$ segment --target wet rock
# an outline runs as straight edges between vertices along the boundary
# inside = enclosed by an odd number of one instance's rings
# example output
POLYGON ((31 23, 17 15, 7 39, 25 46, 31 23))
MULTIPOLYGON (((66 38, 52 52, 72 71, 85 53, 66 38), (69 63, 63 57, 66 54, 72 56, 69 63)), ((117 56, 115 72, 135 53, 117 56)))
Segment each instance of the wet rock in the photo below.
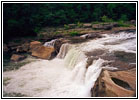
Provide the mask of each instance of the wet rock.
POLYGON ((92 28, 92 24, 90 23, 85 23, 84 25, 83 23, 83 28, 92 28))
POLYGON ((52 53, 56 50, 52 47, 39 46, 37 47, 33 50, 31 55, 39 58, 46 59, 50 59, 50 58, 52 54, 52 53))
POLYGON ((88 68, 91 64, 92 66, 93 61, 99 59, 98 57, 89 57, 87 60, 86 68, 88 68))
POLYGON ((32 41, 34 42, 30 42, 30 44, 29 49, 30 47, 30 52, 31 52, 37 48, 42 45, 41 42, 37 41, 32 41))
POLYGON ((124 62, 119 60, 116 60, 114 61, 110 63, 109 62, 109 66, 114 67, 119 69, 116 70, 127 70, 133 68, 137 67, 136 66, 136 64, 132 64, 124 62))
POLYGON ((106 54, 99 57, 105 60, 111 61, 112 60, 116 60, 116 58, 113 54, 106 53, 106 54))
POLYGON ((91 56, 99 56, 105 53, 106 51, 101 49, 97 49, 93 51, 86 52, 85 55, 90 57, 91 56))
POLYGON ((90 34, 86 34, 79 36, 82 37, 84 39, 96 38, 100 38, 102 36, 100 34, 94 33, 88 33, 90 34))
POLYGON ((131 97, 135 96, 136 90, 135 92, 136 86, 136 75, 134 71, 136 70, 122 71, 111 72, 106 70, 102 70, 102 71, 99 77, 95 83, 94 87, 91 90, 92 96, 95 97, 131 97))
POLYGON ((136 63, 136 54, 134 53, 130 53, 122 51, 115 51, 114 54, 119 60, 130 63, 136 63))
POLYGON ((28 52, 29 50, 29 45, 30 47, 29 43, 26 43, 22 44, 22 45, 17 47, 16 52, 20 53, 24 52, 28 52))
POLYGON ((44 43, 44 46, 49 47, 54 47, 55 42, 59 39, 54 39, 50 41, 44 43))
POLYGON ((15 54, 14 53, 11 57, 11 61, 16 61, 14 62, 23 60, 27 57, 26 56, 15 54))
POLYGON ((59 52, 60 48, 61 47, 63 43, 62 44, 62 40, 59 40, 59 39, 55 42, 54 47, 57 54, 59 52))

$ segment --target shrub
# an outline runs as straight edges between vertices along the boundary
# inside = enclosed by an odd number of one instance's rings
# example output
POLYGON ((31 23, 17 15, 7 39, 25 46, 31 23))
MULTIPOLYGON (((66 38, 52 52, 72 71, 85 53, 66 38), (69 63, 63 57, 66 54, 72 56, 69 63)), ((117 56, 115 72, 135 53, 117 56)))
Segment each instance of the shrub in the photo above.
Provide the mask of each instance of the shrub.
POLYGON ((71 35, 69 36, 77 36, 78 34, 78 32, 76 31, 72 31, 68 33, 71 35))
POLYGON ((64 24, 64 29, 68 30, 70 27, 68 25, 64 24))
POLYGON ((82 27, 83 25, 83 23, 79 22, 77 22, 77 27, 82 27))
POLYGON ((125 21, 129 20, 128 19, 127 16, 128 15, 122 14, 120 18, 120 20, 125 21))
POLYGON ((104 15, 105 16, 101 17, 101 20, 104 22, 113 22, 113 20, 104 15))
POLYGON ((129 27, 131 25, 126 23, 122 20, 119 20, 118 22, 118 26, 121 27, 129 27))
POLYGON ((61 34, 59 33, 61 32, 58 31, 54 32, 54 35, 61 34))

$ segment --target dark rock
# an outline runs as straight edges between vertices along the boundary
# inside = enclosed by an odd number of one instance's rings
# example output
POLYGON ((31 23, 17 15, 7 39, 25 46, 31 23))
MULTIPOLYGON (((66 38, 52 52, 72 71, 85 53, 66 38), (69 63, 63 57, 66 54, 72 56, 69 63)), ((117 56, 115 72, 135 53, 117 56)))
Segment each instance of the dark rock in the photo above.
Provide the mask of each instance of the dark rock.
POLYGON ((119 60, 115 60, 115 61, 109 63, 109 66, 114 67, 119 69, 116 70, 127 70, 133 68, 137 67, 136 66, 136 64, 130 64, 119 60))
POLYGON ((6 45, 9 47, 15 47, 21 44, 19 43, 14 42, 10 42, 6 45))
POLYGON ((86 68, 88 68, 93 62, 93 61, 98 59, 98 57, 89 57, 87 60, 86 68))
POLYGON ((59 39, 55 42, 54 46, 56 53, 58 53, 60 49, 61 45, 62 47, 63 41, 59 39))
POLYGON ((22 45, 17 47, 16 52, 20 53, 24 52, 28 52, 29 50, 29 45, 30 47, 29 43, 26 43, 22 44, 22 45))
POLYGON ((3 52, 8 52, 9 50, 9 49, 6 44, 3 44, 3 52))
POLYGON ((122 51, 115 51, 114 54, 119 60, 130 63, 136 63, 136 54, 134 53, 130 53, 122 51))

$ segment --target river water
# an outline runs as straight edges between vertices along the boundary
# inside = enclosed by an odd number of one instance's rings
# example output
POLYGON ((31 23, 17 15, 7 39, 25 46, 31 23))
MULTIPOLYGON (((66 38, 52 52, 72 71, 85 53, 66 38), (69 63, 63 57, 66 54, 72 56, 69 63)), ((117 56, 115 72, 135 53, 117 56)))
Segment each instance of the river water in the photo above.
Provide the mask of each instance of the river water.
MULTIPOLYGON (((57 57, 52 60, 41 60, 41 59, 35 62, 30 63, 23 66, 19 69, 14 71, 8 71, 3 73, 4 78, 9 78, 8 83, 7 85, 3 87, 3 90, 7 93, 20 93, 33 97, 90 97, 91 95, 91 89, 94 85, 101 72, 102 68, 106 68, 103 65, 104 62, 108 62, 106 60, 99 58, 93 61, 93 62, 87 69, 86 67, 88 58, 89 57, 84 54, 87 52, 96 52, 100 50, 106 51, 102 54, 111 53, 115 51, 122 51, 132 53, 136 53, 136 34, 133 32, 119 32, 121 33, 109 34, 104 34, 102 38, 94 39, 87 42, 75 44, 63 44, 57 57)), ((110 67, 113 68, 113 66, 110 67)))

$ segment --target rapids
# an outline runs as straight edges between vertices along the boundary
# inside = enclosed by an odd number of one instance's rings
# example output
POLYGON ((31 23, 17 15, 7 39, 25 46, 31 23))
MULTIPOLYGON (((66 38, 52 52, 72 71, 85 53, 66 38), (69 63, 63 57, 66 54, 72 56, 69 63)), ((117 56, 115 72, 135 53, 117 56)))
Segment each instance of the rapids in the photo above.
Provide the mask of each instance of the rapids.
MULTIPOLYGON (((52 60, 39 60, 23 66, 18 70, 9 71, 3 73, 4 78, 10 78, 7 85, 3 87, 3 91, 7 93, 21 93, 31 97, 90 97, 91 95, 91 89, 94 85, 101 72, 102 68, 104 68, 103 63, 108 61, 106 61, 100 58, 96 60, 94 60, 92 64, 87 68, 86 67, 88 57, 85 54, 85 52, 91 52, 99 49, 104 50, 107 52, 119 51, 123 51, 127 52, 136 53, 136 34, 131 32, 132 33, 121 32, 120 33, 112 34, 104 34, 102 38, 91 40, 90 41, 79 44, 63 44, 57 57, 52 60)), ((48 43, 44 45, 53 45, 50 43, 48 43)), ((116 68, 110 67, 114 70, 116 68)))

